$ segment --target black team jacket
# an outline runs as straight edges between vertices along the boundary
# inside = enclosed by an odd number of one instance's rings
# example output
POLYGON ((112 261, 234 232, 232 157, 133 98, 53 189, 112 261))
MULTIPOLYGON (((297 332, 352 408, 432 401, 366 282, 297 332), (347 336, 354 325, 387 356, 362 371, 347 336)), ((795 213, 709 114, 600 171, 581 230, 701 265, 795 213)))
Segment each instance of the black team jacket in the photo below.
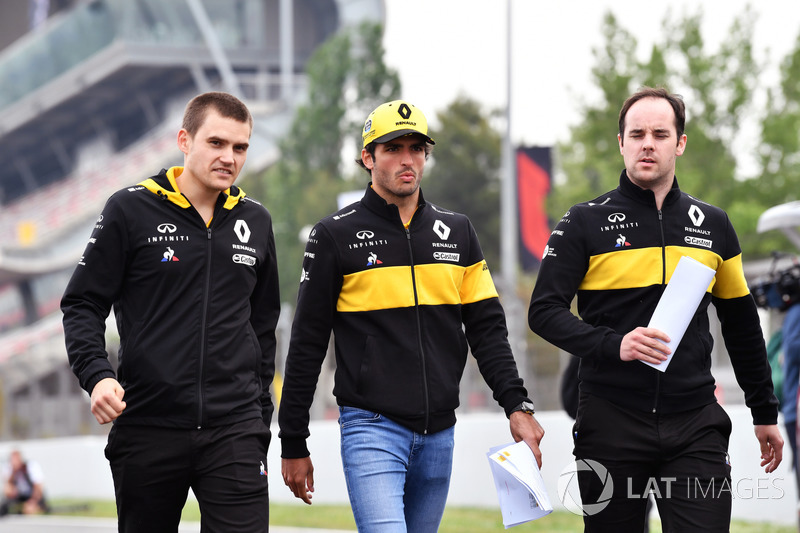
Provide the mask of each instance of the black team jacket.
POLYGON ((115 424, 188 428, 225 425, 259 417, 270 424, 273 406, 269 391, 274 374, 276 342, 275 330, 280 310, 279 288, 271 216, 265 208, 234 186, 220 195, 209 227, 175 186, 174 176, 183 169, 176 166, 135 186, 118 191, 110 197, 98 219, 84 253, 66 289, 61 304, 68 358, 82 388, 90 393, 100 379, 115 376, 125 390, 126 408, 115 424), (105 320, 113 306, 120 339, 118 376, 108 361, 105 340, 105 320))
POLYGON ((707 313, 709 304, 713 303, 721 323, 722 333, 737 380, 743 390, 755 424, 776 424, 777 404, 756 305, 749 292, 743 272, 741 252, 736 234, 726 212, 680 191, 676 178, 659 211, 652 192, 634 185, 623 170, 619 187, 589 202, 576 204, 564 215, 549 238, 529 307, 529 325, 533 331, 553 344, 581 358, 579 377, 581 390, 631 409, 665 413, 681 412, 715 402, 715 380, 711 373, 712 337, 707 313), (637 361, 620 361, 621 337, 639 326, 646 326, 681 256, 688 256, 717 271, 665 373, 637 361), (576 293, 578 318, 569 309, 576 293))
POLYGON ((338 405, 373 410, 420 434, 441 431, 455 424, 455 410, 459 403, 459 383, 466 363, 468 344, 493 395, 506 412, 528 398, 508 343, 505 316, 476 235, 467 217, 425 202, 420 194, 420 204, 407 229, 403 226, 397 206, 386 203, 369 185, 363 199, 316 223, 307 241, 278 417, 283 458, 308 457, 309 411, 324 358, 333 330, 336 362, 334 392, 338 405))

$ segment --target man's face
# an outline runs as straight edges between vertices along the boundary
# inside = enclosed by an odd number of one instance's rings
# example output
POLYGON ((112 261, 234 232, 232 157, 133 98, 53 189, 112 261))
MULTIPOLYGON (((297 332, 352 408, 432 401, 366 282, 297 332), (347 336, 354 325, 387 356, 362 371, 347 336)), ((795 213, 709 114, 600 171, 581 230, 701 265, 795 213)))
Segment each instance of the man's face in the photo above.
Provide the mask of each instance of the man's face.
POLYGON ((396 199, 417 195, 423 173, 426 160, 424 136, 417 134, 403 136, 388 142, 376 145, 374 157, 366 151, 362 151, 362 159, 366 167, 371 170, 373 189, 389 203, 397 203, 396 199))
POLYGON ((631 106, 625 118, 624 138, 618 135, 619 145, 627 173, 632 182, 644 189, 656 189, 662 187, 671 187, 675 172, 676 158, 682 154, 686 145, 686 135, 677 138, 674 112, 668 101, 662 98, 647 97, 640 100, 631 106))
POLYGON ((196 185, 209 191, 224 191, 234 183, 245 163, 251 130, 249 124, 221 116, 215 109, 209 109, 202 125, 193 138, 183 128, 178 135, 178 146, 185 155, 183 176, 192 179, 196 185))
POLYGON ((10 454, 10 464, 13 470, 18 470, 22 468, 23 462, 20 452, 14 451, 10 454))

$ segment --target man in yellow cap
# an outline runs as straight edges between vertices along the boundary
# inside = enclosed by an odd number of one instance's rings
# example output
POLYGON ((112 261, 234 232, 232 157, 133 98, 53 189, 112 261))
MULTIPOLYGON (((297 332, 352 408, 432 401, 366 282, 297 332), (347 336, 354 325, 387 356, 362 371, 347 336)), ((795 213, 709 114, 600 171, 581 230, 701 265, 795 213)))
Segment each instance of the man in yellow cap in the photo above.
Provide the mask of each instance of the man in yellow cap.
POLYGON ((513 439, 527 442, 541 466, 539 443, 545 432, 533 416, 533 405, 518 373, 507 338, 506 319, 476 235, 469 218, 425 201, 419 185, 433 144, 424 114, 409 102, 399 100, 382 104, 369 115, 363 129, 363 148, 358 163, 370 173, 371 181, 362 199, 316 223, 307 242, 279 412, 283 479, 294 495, 310 505, 314 489, 313 466, 307 446, 309 411, 332 330, 335 338, 336 369, 334 391, 340 409, 341 449, 344 471, 356 524, 360 532, 437 532, 446 501, 452 465, 455 410, 459 403, 459 385, 469 347, 488 385, 508 416, 513 439))

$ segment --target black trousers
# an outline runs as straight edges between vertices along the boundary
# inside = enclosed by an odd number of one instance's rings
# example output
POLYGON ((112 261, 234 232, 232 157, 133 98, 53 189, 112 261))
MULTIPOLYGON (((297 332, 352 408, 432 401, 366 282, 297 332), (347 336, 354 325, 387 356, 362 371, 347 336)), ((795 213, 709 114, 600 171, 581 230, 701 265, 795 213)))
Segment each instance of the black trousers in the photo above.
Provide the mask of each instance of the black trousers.
POLYGON ((578 481, 583 504, 585 532, 642 532, 645 524, 648 493, 654 493, 664 532, 729 532, 732 494, 729 462, 727 452, 731 428, 730 418, 716 402, 690 411, 666 415, 625 409, 601 398, 581 393, 573 434, 575 445, 574 452, 578 466, 578 481))
POLYGON ((110 432, 105 454, 110 463, 114 483, 120 533, 177 533, 183 508, 191 487, 199 503, 202 533, 260 533, 268 531, 269 514, 266 457, 271 433, 260 418, 231 425, 200 429, 177 429, 142 426, 115 425, 110 432))

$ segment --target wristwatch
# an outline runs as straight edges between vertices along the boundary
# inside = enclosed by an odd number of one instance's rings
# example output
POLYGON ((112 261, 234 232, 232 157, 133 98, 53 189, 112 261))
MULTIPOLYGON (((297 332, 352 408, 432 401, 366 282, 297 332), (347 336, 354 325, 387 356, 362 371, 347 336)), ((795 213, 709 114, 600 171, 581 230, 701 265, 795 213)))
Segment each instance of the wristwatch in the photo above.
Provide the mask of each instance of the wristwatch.
POLYGON ((534 404, 529 401, 524 401, 512 408, 509 414, 509 418, 512 413, 520 411, 524 412, 532 416, 535 412, 534 404))

